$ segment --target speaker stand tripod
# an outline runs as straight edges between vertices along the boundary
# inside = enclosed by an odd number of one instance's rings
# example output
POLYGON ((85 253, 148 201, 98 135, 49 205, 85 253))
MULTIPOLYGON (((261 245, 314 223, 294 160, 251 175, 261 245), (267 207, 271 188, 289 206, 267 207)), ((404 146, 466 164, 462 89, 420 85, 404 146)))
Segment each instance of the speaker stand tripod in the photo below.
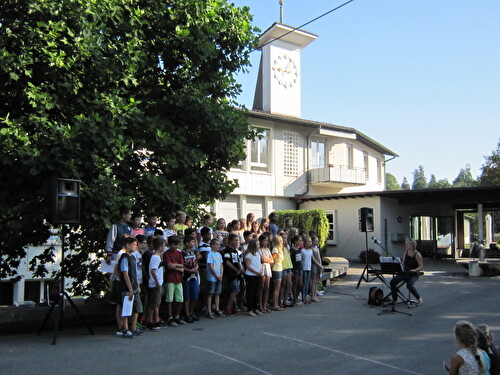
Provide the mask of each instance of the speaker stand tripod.
MULTIPOLYGON (((70 303, 77 315, 88 330, 93 335, 94 333, 92 329, 88 324, 85 319, 76 306, 69 295, 65 290, 64 268, 65 239, 66 235, 66 225, 63 223, 60 231, 61 235, 61 246, 60 279, 60 288, 57 302, 52 304, 39 329, 38 335, 40 335, 56 306, 58 306, 58 314, 54 322, 53 340, 52 345, 56 344, 59 329, 64 330, 64 306, 65 298, 70 303)), ((48 295, 47 298, 51 299, 48 295)))
POLYGON ((365 255, 365 266, 361 275, 358 281, 356 289, 360 289, 359 288, 361 281, 370 282, 377 278, 373 276, 370 280, 369 273, 370 275, 370 270, 373 270, 373 267, 370 266, 368 262, 368 233, 369 232, 365 231, 365 242, 366 246, 365 255))

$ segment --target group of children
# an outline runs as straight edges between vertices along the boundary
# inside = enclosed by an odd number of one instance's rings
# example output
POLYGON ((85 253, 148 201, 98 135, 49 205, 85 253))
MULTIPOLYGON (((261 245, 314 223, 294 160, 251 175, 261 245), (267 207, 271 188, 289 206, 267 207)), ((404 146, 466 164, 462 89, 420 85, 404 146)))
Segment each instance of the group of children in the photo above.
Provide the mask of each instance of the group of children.
POLYGON ((182 212, 165 220, 167 228, 161 229, 157 228, 158 216, 148 214, 146 226, 142 226, 141 217, 124 208, 119 222, 110 228, 107 240, 108 261, 116 261, 115 271, 111 278, 113 301, 117 304, 116 317, 119 328, 117 334, 127 338, 139 335, 145 332, 138 325, 138 316, 142 314, 141 325, 150 330, 158 330, 162 325, 175 326, 197 321, 200 317, 194 312, 197 308, 211 320, 216 316, 232 316, 244 310, 251 317, 274 311, 282 311, 287 307, 322 301, 318 297, 317 289, 323 269, 318 243, 318 238, 314 232, 298 231, 290 220, 286 220, 283 229, 278 229, 274 213, 256 223, 254 215, 250 213, 245 220, 233 220, 227 229, 224 218, 217 219, 216 227, 212 229, 213 217, 209 214, 205 215, 203 226, 197 229, 192 228, 188 217, 182 212), (161 320, 160 309, 163 298, 166 306, 166 321, 161 320))

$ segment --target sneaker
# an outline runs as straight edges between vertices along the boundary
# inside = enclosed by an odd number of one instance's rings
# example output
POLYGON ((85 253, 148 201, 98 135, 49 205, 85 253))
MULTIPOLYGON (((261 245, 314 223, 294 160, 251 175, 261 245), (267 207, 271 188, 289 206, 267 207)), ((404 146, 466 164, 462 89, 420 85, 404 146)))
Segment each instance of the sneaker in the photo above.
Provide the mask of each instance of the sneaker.
POLYGON ((144 332, 144 331, 140 329, 135 329, 137 330, 132 331, 133 336, 138 336, 143 334, 144 332))
POLYGON ((169 318, 167 321, 168 326, 172 327, 176 327, 179 325, 174 320, 173 318, 169 318))
POLYGON ((160 326, 157 325, 157 323, 148 323, 146 326, 147 329, 154 331, 160 330, 160 326))
POLYGON ((161 320, 155 323, 153 323, 154 327, 157 327, 159 329, 163 327, 164 326, 164 322, 161 320))
POLYGON ((262 312, 259 310, 257 309, 253 311, 256 315, 262 315, 262 312))
POLYGON ((215 312, 215 315, 218 317, 224 317, 225 315, 223 311, 219 310, 215 312))
POLYGON ((192 316, 188 316, 185 320, 186 323, 194 323, 194 320, 192 316))
POLYGON ((252 316, 253 317, 257 316, 257 314, 255 312, 251 311, 250 310, 247 314, 248 316, 252 316))
POLYGON ((134 335, 133 334, 130 330, 125 330, 127 331, 123 331, 123 333, 122 337, 125 338, 133 338, 134 335))
POLYGON ((230 315, 237 314, 241 312, 241 311, 238 307, 234 307, 232 310, 232 313, 234 313, 230 315))
POLYGON ((175 323, 177 323, 177 325, 185 325, 186 323, 186 321, 182 320, 184 319, 178 318, 176 320, 175 318, 175 323))
POLYGON ((123 336, 123 328, 119 328, 116 332, 115 335, 118 336, 123 336))
POLYGON ((228 308, 227 307, 224 311, 225 315, 228 316, 233 316, 234 314, 232 309, 228 308))
POLYGON ((137 322, 136 325, 136 329, 144 331, 145 329, 145 328, 141 323, 137 322))
POLYGON ((191 316, 194 321, 199 321, 200 320, 198 316, 195 314, 194 314, 191 316))
POLYGON ((207 318, 210 319, 214 319, 215 318, 213 314, 210 312, 207 313, 207 318))

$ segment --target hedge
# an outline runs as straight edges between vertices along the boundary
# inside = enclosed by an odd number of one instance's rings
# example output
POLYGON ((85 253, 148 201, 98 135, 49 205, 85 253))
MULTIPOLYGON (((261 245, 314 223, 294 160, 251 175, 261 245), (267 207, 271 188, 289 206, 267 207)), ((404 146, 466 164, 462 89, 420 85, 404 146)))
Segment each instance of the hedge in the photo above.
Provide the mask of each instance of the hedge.
POLYGON ((281 229, 284 225, 285 218, 291 218, 293 222, 293 227, 299 229, 304 229, 308 231, 314 230, 318 236, 319 242, 318 246, 322 252, 326 251, 326 243, 329 233, 329 225, 327 217, 324 210, 318 209, 312 209, 310 210, 286 210, 274 211, 277 215, 278 220, 277 224, 281 229))

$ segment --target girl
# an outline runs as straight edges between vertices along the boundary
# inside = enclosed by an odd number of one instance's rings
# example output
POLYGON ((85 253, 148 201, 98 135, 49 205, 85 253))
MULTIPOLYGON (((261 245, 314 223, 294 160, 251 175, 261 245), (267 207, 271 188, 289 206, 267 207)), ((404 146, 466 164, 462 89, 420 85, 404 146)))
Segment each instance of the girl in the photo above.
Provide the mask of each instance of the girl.
MULTIPOLYGON (((298 297, 303 288, 303 270, 301 249, 303 246, 303 240, 299 235, 295 235, 292 239, 291 244, 290 254, 293 266, 292 286, 293 302, 297 306, 303 304, 299 302, 298 297)), ((306 299, 302 296, 303 301, 306 299)))
POLYGON ((282 237, 283 243, 283 253, 284 257, 283 264, 283 275, 280 294, 281 299, 283 307, 290 307, 294 305, 287 300, 292 289, 292 273, 293 265, 290 254, 289 248, 287 242, 287 233, 281 229, 277 234, 282 237))
POLYGON ((248 213, 246 217, 246 227, 243 227, 243 231, 244 230, 252 231, 252 227, 254 220, 255 222, 255 217, 254 213, 248 213))
POLYGON ((274 285, 273 296, 272 303, 273 301, 273 310, 279 311, 283 311, 283 309, 280 305, 279 301, 280 293, 281 282, 283 275, 283 263, 284 259, 283 248, 283 241, 282 236, 278 235, 274 237, 272 244, 273 249, 272 250, 273 263, 272 270, 272 276, 274 285))
POLYGON ((270 223, 268 218, 262 218, 261 222, 260 223, 260 229, 261 233, 270 232, 272 232, 270 227, 270 223))
POLYGON ((313 254, 312 245, 312 241, 310 237, 306 237, 304 247, 301 251, 302 262, 303 270, 303 277, 302 298, 302 302, 305 304, 312 302, 306 297, 309 295, 309 289, 311 277, 311 273, 313 254))
POLYGON ((317 296, 317 290, 320 279, 320 275, 323 271, 324 267, 322 266, 322 262, 321 257, 318 246, 318 237, 314 236, 311 238, 312 240, 313 256, 312 260, 311 277, 311 283, 310 287, 311 293, 311 301, 314 302, 322 302, 317 296))
POLYGON ((481 324, 476 327, 477 343, 478 347, 486 352, 490 360, 490 375, 496 375, 500 374, 500 353, 499 349, 493 342, 493 335, 489 326, 485 324, 481 324))
POLYGON ((217 221, 216 225, 216 229, 214 233, 215 238, 219 239, 220 243, 222 244, 229 234, 229 233, 226 229, 226 222, 224 218, 219 218, 217 221))
POLYGON ((477 348, 476 343, 476 333, 471 323, 466 321, 460 321, 456 323, 454 331, 456 342, 461 350, 452 355, 450 364, 443 362, 443 366, 449 375, 480 375, 489 374, 490 366, 489 359, 485 352, 477 348))
POLYGON ((272 275, 271 271, 271 267, 274 263, 273 258, 269 249, 269 236, 261 234, 259 237, 259 242, 260 248, 259 253, 261 257, 262 268, 262 272, 260 294, 260 304, 261 310, 268 312, 272 312, 267 306, 269 295, 270 280, 272 275))
POLYGON ((257 239, 253 239, 249 242, 247 251, 245 255, 245 269, 246 291, 246 298, 248 311, 248 315, 251 316, 261 315, 262 313, 259 309, 258 293, 260 278, 262 276, 261 265, 261 257, 258 252, 259 248, 259 243, 257 239))
POLYGON ((257 221, 253 221, 252 224, 251 232, 255 235, 258 236, 261 234, 262 234, 259 223, 257 221))

